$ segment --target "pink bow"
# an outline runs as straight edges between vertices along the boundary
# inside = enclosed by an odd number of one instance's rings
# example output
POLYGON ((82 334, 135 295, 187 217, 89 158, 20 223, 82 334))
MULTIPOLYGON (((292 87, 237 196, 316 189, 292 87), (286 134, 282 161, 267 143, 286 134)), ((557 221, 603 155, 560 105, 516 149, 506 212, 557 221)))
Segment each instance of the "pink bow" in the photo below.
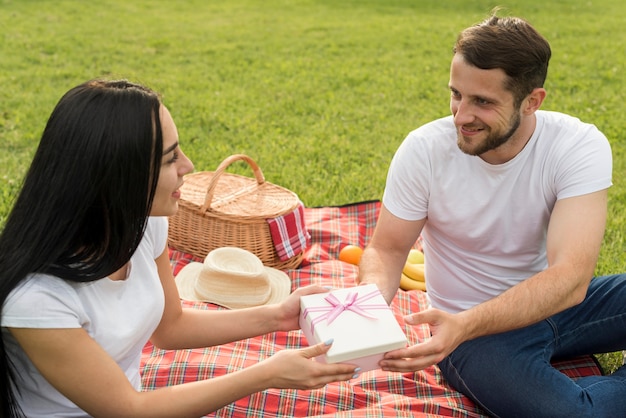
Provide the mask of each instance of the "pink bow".
POLYGON ((331 324, 340 314, 347 310, 353 311, 359 315, 371 319, 376 319, 376 317, 368 313, 366 310, 375 309, 389 309, 388 304, 373 304, 365 305, 364 302, 381 294, 377 289, 359 298, 359 294, 355 292, 348 293, 343 304, 332 292, 323 299, 330 304, 330 306, 314 307, 306 308, 303 313, 305 319, 310 312, 324 312, 324 314, 316 318, 311 321, 311 333, 313 333, 315 325, 327 318, 327 324, 331 324))

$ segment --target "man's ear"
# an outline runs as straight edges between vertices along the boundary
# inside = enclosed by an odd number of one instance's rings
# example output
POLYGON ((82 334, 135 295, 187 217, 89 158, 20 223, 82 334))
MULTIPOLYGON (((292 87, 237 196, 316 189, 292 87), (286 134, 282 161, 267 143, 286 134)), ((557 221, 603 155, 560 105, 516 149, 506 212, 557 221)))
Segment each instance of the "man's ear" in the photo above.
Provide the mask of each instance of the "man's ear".
POLYGON ((538 110, 542 104, 547 94, 546 90, 543 88, 535 88, 527 97, 524 101, 522 107, 524 114, 530 115, 538 110))

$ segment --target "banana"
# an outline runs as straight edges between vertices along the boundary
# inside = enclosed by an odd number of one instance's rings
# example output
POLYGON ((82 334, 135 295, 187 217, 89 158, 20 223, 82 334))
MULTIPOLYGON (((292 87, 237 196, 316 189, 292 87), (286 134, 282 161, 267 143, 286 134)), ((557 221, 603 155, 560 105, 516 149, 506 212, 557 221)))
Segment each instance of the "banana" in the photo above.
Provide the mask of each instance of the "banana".
POLYGON ((425 282, 421 281, 414 280, 408 277, 406 274, 402 273, 401 275, 400 284, 400 288, 404 290, 415 290, 426 291, 426 286, 425 282))
POLYGON ((416 281, 425 282, 424 268, 424 264, 414 264, 407 261, 403 269, 403 274, 416 281))
POLYGON ((408 262, 414 264, 423 264, 424 262, 424 254, 419 250, 414 248, 409 251, 409 253, 407 259, 408 262))

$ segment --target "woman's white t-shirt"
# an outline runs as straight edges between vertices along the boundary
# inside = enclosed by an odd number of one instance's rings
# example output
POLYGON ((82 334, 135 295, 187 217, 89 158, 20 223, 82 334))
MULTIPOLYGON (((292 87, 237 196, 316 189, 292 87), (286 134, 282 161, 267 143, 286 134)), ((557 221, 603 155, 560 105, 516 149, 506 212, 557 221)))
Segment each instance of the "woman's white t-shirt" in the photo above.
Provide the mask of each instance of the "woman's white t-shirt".
POLYGON ((23 412, 29 417, 80 417, 87 415, 61 394, 44 379, 19 346, 6 327, 23 328, 83 328, 117 363, 137 390, 141 390, 141 380, 139 372, 142 349, 160 322, 164 309, 164 295, 158 274, 155 260, 166 249, 167 233, 167 217, 150 218, 143 238, 137 250, 131 259, 129 276, 124 281, 113 281, 107 278, 87 283, 74 283, 51 276, 39 274, 31 275, 10 294, 3 307, 2 318, 2 335, 9 358, 17 370, 16 376, 19 387, 18 397, 23 412))
POLYGON ((538 111, 536 128, 528 143, 518 155, 504 164, 492 165, 478 157, 465 154, 457 147, 457 133, 451 116, 431 122, 410 133, 396 152, 389 169, 383 203, 392 214, 407 221, 427 218, 422 234, 426 259, 427 293, 433 306, 451 312, 459 312, 494 297, 523 280, 547 267, 546 236, 551 213, 557 200, 591 193, 611 186, 612 159, 610 146, 605 136, 594 126, 558 112, 538 111))

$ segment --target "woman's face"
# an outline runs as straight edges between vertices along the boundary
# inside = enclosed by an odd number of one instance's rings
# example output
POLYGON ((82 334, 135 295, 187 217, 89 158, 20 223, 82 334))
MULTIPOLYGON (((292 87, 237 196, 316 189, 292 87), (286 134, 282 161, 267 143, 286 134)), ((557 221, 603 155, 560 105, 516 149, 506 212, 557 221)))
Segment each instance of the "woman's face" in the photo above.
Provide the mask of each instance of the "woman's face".
POLYGON ((163 152, 162 161, 159 178, 150 215, 153 216, 170 216, 175 214, 178 208, 178 201, 180 198, 180 188, 183 183, 183 176, 193 170, 193 164, 182 151, 179 145, 177 128, 167 108, 163 105, 160 106, 160 118, 162 127, 163 143, 163 152))

